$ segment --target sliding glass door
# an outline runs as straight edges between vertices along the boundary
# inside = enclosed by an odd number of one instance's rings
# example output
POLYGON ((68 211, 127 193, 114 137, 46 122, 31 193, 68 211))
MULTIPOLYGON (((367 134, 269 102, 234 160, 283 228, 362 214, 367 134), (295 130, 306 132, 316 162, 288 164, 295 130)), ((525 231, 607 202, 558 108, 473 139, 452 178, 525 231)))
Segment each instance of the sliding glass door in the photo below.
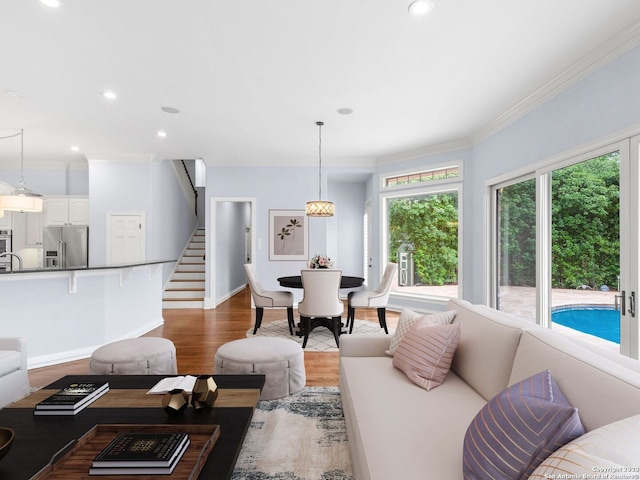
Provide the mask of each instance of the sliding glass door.
POLYGON ((494 241, 493 303, 499 309, 627 355, 638 359, 638 324, 635 305, 639 271, 638 250, 638 161, 640 157, 640 137, 545 165, 528 176, 492 186, 495 230, 494 241))

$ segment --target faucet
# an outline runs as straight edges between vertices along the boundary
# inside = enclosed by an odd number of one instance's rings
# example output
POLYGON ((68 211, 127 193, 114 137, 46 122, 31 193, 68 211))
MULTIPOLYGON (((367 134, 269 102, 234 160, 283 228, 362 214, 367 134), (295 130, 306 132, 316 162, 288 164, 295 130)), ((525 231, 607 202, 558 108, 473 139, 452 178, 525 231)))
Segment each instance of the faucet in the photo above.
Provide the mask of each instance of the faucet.
POLYGON ((18 262, 18 269, 20 272, 23 268, 23 262, 22 258, 18 254, 11 252, 6 252, 1 254, 0 253, 0 258, 2 257, 6 257, 13 256, 17 258, 18 262))

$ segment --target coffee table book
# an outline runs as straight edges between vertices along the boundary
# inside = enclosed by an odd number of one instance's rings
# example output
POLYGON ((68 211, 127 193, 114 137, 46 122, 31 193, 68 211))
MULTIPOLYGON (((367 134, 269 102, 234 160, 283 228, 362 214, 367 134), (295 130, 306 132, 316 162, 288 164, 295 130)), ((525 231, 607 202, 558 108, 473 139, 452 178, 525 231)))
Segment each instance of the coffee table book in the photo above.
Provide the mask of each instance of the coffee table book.
MULTIPOLYGON (((169 477, 173 480, 196 480, 220 434, 220 426, 207 424, 190 425, 186 424, 158 425, 130 424, 98 424, 80 438, 74 441, 59 453, 55 455, 50 464, 46 466, 35 475, 31 480, 67 480, 86 479, 93 464, 94 458, 101 452, 121 433, 131 432, 146 433, 185 433, 189 436, 190 442, 169 477)), ((141 480, 157 478, 154 474, 144 474, 134 475, 130 473, 126 474, 141 480)))
POLYGON ((188 435, 184 432, 122 432, 96 456, 92 464, 93 467, 149 466, 160 467, 169 467, 177 455, 182 452, 189 439, 188 435))
POLYGON ((36 404, 34 411, 34 415, 73 415, 86 407, 109 390, 109 382, 84 382, 82 383, 73 383, 64 388, 36 404))

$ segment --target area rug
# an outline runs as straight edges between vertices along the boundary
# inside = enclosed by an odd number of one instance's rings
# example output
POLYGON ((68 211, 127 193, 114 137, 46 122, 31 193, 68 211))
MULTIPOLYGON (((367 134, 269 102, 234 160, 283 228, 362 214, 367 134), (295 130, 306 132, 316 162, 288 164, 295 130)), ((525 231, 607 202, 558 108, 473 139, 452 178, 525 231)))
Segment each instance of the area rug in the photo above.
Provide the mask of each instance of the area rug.
POLYGON ((352 470, 347 441, 346 431, 339 391, 337 387, 306 387, 301 392, 281 399, 259 402, 231 478, 233 480, 353 480, 352 470))
MULTIPOLYGON (((322 327, 318 327, 311 332, 305 350, 310 351, 330 352, 339 350, 334 339, 333 334, 329 329, 322 327)), ((264 336, 285 338, 297 341, 301 346, 303 342, 303 338, 296 335, 290 335, 288 324, 286 318, 268 322, 263 322, 255 336, 264 336)), ((377 322, 356 319, 354 324, 353 333, 371 333, 385 335, 384 331, 377 322)), ((253 337, 253 327, 246 331, 246 337, 253 337)), ((389 335, 393 335, 394 331, 389 328, 389 335)))

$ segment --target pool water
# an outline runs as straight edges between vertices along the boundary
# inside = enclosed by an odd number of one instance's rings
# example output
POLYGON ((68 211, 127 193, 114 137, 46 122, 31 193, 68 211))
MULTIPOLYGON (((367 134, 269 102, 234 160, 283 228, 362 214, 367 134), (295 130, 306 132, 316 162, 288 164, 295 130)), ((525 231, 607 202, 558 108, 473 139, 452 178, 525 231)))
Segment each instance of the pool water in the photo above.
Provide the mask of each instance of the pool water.
POLYGON ((620 315, 618 311, 611 307, 599 306, 581 306, 579 307, 560 307, 552 312, 552 321, 561 325, 620 344, 620 315))

